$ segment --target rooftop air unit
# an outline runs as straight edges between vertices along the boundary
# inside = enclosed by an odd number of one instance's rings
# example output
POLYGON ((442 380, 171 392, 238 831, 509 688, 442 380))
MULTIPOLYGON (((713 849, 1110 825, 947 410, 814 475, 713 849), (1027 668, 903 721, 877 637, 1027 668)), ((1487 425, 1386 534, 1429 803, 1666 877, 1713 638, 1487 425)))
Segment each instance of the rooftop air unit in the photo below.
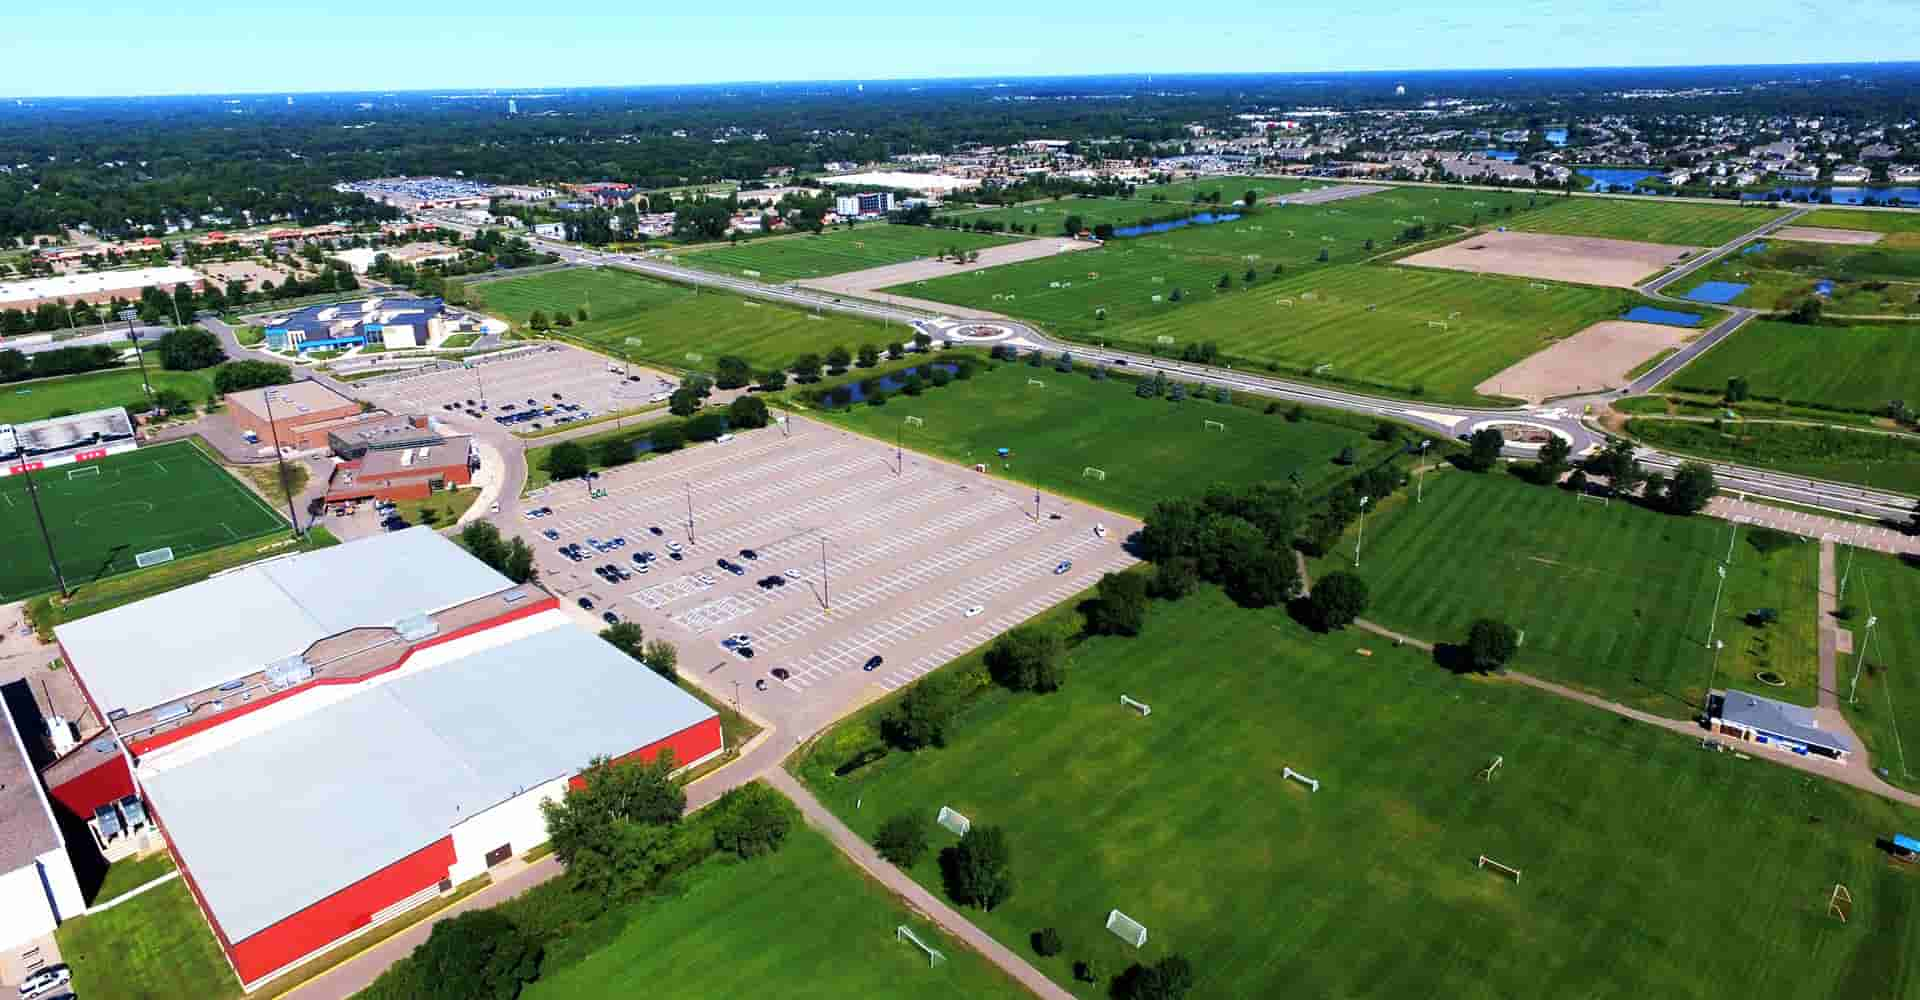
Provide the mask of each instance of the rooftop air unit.
POLYGON ((268 665, 265 670, 269 691, 281 691, 311 679, 313 675, 313 669, 302 656, 297 655, 280 660, 268 665))
POLYGON ((393 626, 403 640, 414 642, 436 635, 439 631, 439 624, 429 614, 415 614, 399 620, 393 626))

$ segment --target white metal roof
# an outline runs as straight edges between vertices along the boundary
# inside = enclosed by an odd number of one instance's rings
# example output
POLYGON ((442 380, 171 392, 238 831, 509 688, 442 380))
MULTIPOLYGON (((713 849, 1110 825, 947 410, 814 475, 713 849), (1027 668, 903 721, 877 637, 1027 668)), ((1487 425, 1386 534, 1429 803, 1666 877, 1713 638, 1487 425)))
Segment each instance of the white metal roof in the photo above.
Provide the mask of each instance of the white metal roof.
POLYGON ((66 274, 40 278, 0 283, 0 303, 129 291, 136 293, 147 287, 156 287, 170 294, 176 284, 192 284, 203 280, 200 274, 186 267, 169 265, 122 270, 66 274))
POLYGON ((142 784, 213 913, 231 940, 242 940, 449 834, 450 828, 526 790, 580 769, 595 755, 622 755, 714 716, 713 710, 554 611, 551 628, 420 671, 373 683, 353 697, 193 761, 143 777, 142 784))
POLYGON ((137 712, 214 687, 301 652, 317 640, 357 627, 382 627, 413 614, 435 612, 513 587, 512 582, 428 527, 421 526, 285 558, 266 561, 196 584, 55 627, 56 635, 101 711, 137 712))

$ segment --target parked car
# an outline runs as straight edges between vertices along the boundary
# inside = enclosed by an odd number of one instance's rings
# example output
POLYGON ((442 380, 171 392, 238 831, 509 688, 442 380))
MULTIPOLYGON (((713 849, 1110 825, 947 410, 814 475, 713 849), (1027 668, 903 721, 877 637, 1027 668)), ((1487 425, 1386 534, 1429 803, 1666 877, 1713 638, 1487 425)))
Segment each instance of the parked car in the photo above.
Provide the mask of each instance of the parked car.
POLYGON ((776 679, 785 681, 789 679, 791 675, 785 668, 773 668, 769 673, 776 679))
POLYGON ((578 599, 577 603, 582 609, 589 610, 593 610, 595 606, 593 602, 590 598, 583 596, 578 599))
POLYGON ((619 616, 614 612, 610 610, 603 613, 601 617, 610 625, 617 624, 620 622, 619 616))
POLYGON ((28 997, 41 992, 70 982, 72 977, 70 969, 65 965, 58 965, 43 969, 26 977, 19 986, 19 996, 28 997))
POLYGON ((879 655, 874 655, 867 660, 863 667, 863 671, 871 672, 879 668, 883 663, 883 657, 879 655))
POLYGON ((744 548, 739 551, 740 556, 745 559, 751 561, 757 560, 758 556, 755 550, 748 548, 744 548))
POLYGON ((558 531, 550 528, 548 529, 543 529, 542 535, 548 539, 557 541, 560 537, 558 531))
POLYGON ((669 554, 669 558, 674 561, 682 561, 683 559, 682 553, 675 551, 671 551, 669 554))
POLYGON ((969 618, 977 616, 985 611, 982 605, 974 605, 967 608, 964 613, 965 617, 969 618))
POLYGON ((664 533, 662 528, 657 525, 652 525, 647 529, 650 533, 656 536, 662 536, 664 533))
POLYGON ((676 553, 680 552, 682 550, 682 546, 677 541, 668 540, 665 545, 669 552, 676 553))
POLYGON ((1068 572, 1072 568, 1072 564, 1071 560, 1063 560, 1054 567, 1053 571, 1054 575, 1062 575, 1068 572))
POLYGON ((741 632, 730 634, 727 638, 738 644, 751 644, 752 638, 749 633, 741 632))
POLYGON ((735 653, 744 659, 751 659, 755 657, 755 652, 751 646, 737 646, 734 650, 735 653))

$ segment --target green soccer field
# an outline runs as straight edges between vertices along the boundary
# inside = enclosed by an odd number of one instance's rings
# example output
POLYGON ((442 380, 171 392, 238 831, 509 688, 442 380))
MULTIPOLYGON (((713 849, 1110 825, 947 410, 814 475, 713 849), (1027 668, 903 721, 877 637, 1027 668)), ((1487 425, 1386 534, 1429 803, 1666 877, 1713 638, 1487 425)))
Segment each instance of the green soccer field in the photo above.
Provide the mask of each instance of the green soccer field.
MULTIPOLYGON (((134 570, 137 553, 171 546, 176 559, 283 529, 285 520, 188 441, 151 446, 78 465, 55 466, 33 474, 39 500, 65 577, 71 586, 134 570)), ((0 478, 0 536, 6 540, 4 566, 0 566, 0 599, 9 600, 56 588, 23 474, 0 478)))
POLYGON ((1211 200, 1203 204, 1193 201, 1198 196, 1219 195, 1218 209, 1233 210, 1249 189, 1262 198, 1333 186, 1332 182, 1236 176, 1136 186, 1132 198, 1096 197, 1068 197, 1027 202, 1015 205, 976 209, 960 207, 936 211, 936 218, 951 218, 966 224, 985 220, 1043 236, 1065 236, 1064 223, 1069 216, 1079 216, 1087 229, 1103 223, 1119 226, 1130 225, 1142 219, 1217 207, 1211 200))
POLYGON ((1920 605, 1920 564, 1873 550, 1836 546, 1836 572, 1846 579, 1840 606, 1853 609, 1850 618, 1839 625, 1852 631, 1855 654, 1838 656, 1838 694, 1845 714, 1870 752, 1872 765, 1892 783, 1910 789, 1920 789, 1920 621, 1906 611, 1920 605), (1878 619, 1869 637, 1864 626, 1870 614, 1878 619))
MULTIPOLYGON (((1403 491, 1365 521, 1360 574, 1372 591, 1367 618, 1422 639, 1462 643, 1473 619, 1498 618, 1526 632, 1515 667, 1669 717, 1689 718, 1698 712, 1710 671, 1726 683, 1750 682, 1760 670, 1772 670, 1787 682, 1773 697, 1813 705, 1817 680, 1817 546, 1798 537, 1770 554, 1755 549, 1751 530, 1734 539, 1731 523, 1702 516, 1682 519, 1615 501, 1603 505, 1557 489, 1531 485, 1498 470, 1483 475, 1450 470, 1427 475, 1421 504, 1403 491), (1731 541, 1733 560, 1715 618, 1716 568, 1728 555, 1731 541), (1762 607, 1776 609, 1780 620, 1760 628, 1746 625, 1745 614, 1762 607), (1710 622, 1715 639, 1726 643, 1716 668, 1706 646, 1710 622)), ((1314 575, 1352 566, 1355 530, 1340 547, 1315 563, 1314 575)))
POLYGON ((1776 207, 1707 204, 1635 197, 1580 197, 1551 199, 1544 209, 1516 221, 1511 228, 1526 231, 1598 237, 1687 246, 1714 247, 1751 231, 1783 213, 1776 207))
POLYGON ((1920 324, 1804 325, 1755 319, 1668 379, 1665 386, 1721 393, 1729 377, 1745 376, 1753 396, 1831 408, 1867 411, 1883 408, 1889 400, 1912 398, 1912 373, 1920 370, 1920 324))
POLYGON ((1797 220, 1801 226, 1863 230, 1887 233, 1891 238, 1881 244, 1909 248, 1920 247, 1920 214, 1907 212, 1865 211, 1836 208, 1820 208, 1797 220))
MULTIPOLYGON (((0 386, 0 423, 19 423, 44 419, 58 413, 74 413, 114 406, 132 406, 144 402, 145 392, 139 369, 126 369, 47 379, 14 385, 0 386)), ((181 393, 198 406, 214 395, 210 368, 195 373, 160 370, 156 358, 149 357, 147 377, 154 390, 171 389, 181 393)))
POLYGON ((586 1000, 617 996, 704 998, 755 995, 832 1000, 845 998, 1020 997, 1026 993, 982 958, 932 928, 842 857, 820 832, 799 822, 775 854, 744 863, 713 859, 692 871, 673 896, 634 904, 606 919, 621 922, 616 936, 576 959, 573 941, 562 941, 549 956, 548 973, 522 993, 523 1000, 586 1000), (894 935, 902 924, 946 957, 942 964, 931 968, 925 953, 894 935))
POLYGON ((711 369, 717 357, 734 353, 748 360, 756 371, 789 364, 802 353, 824 353, 834 345, 857 346, 910 340, 911 330, 829 312, 820 315, 720 292, 702 292, 612 269, 570 269, 478 285, 488 312, 523 326, 534 309, 551 314, 587 307, 591 318, 568 329, 569 336, 585 339, 605 352, 637 361, 653 361, 671 366, 711 369), (702 356, 698 362, 686 357, 690 353, 702 356))
POLYGON ((1331 413, 1291 424, 1280 414, 1193 399, 1180 403, 1136 397, 1134 384, 1122 380, 1092 381, 1087 374, 1061 374, 1050 367, 1006 364, 916 396, 894 395, 882 408, 862 405, 823 414, 826 419, 889 442, 900 436, 906 447, 966 465, 985 463, 991 471, 1123 513, 1142 516, 1159 500, 1193 494, 1216 482, 1285 481, 1296 472, 1304 489, 1315 491, 1354 471, 1332 461, 1348 446, 1362 463, 1371 462, 1394 448, 1368 438, 1366 424, 1331 423, 1331 413), (1105 472, 1105 479, 1089 478, 1088 466, 1105 472), (1004 462, 995 455, 1003 446, 1013 452, 1004 462), (922 426, 907 425, 907 416, 920 417, 922 426), (1207 428, 1209 419, 1224 425, 1224 430, 1207 428), (1029 386, 1028 379, 1040 379, 1044 386, 1029 386))
MULTIPOLYGON (((1109 974, 1178 952, 1195 964, 1194 997, 1655 997, 1920 995, 1912 874, 1888 862, 1874 840, 1920 825, 1920 812, 1771 764, 1701 751, 1696 741, 1507 682, 1451 676, 1424 656, 1361 633, 1313 637, 1280 610, 1246 611, 1205 590, 1172 605, 1155 604, 1139 638, 1091 638, 1070 652, 1065 688, 1049 696, 984 692, 957 720, 946 748, 890 754, 838 778, 832 771, 876 744, 869 712, 824 735, 796 768, 834 811, 865 836, 898 812, 931 817, 944 805, 1007 833, 1015 892, 996 910, 963 912, 1079 997, 1106 997, 1106 986, 1074 983, 1071 963, 1091 957, 1109 974), (1143 922, 1150 938, 1138 951, 1103 929, 1111 908, 1143 922), (1833 884, 1849 885, 1856 907, 1846 925, 1824 915, 1833 884), (1025 943, 1041 927, 1058 929, 1065 952, 1041 959, 1025 943), (1476 866, 1483 855, 1522 871, 1518 882, 1476 866), (1288 767, 1321 781, 1317 793, 1282 777, 1288 767), (1118 704, 1123 693, 1152 706, 1144 719, 1118 704), (1478 776, 1498 756, 1505 759, 1492 782, 1478 776)), ((936 860, 922 861, 910 873, 935 893, 944 893, 936 860)), ((955 839, 936 828, 936 850, 955 839)))
POLYGON ((834 228, 821 234, 775 237, 675 254, 672 261, 680 265, 771 282, 781 282, 827 276, 937 256, 954 250, 973 251, 1015 242, 1014 238, 917 226, 878 224, 845 229, 834 228))

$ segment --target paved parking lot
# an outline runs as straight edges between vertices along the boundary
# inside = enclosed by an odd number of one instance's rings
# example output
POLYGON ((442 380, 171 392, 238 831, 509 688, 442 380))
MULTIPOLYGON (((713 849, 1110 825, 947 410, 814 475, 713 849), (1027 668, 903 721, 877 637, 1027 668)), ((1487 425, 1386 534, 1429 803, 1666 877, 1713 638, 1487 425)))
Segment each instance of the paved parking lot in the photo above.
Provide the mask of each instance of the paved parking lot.
MULTIPOLYGON (((365 384, 355 394, 393 412, 450 415, 445 404, 454 403, 468 410, 468 401, 489 403, 488 416, 524 412, 530 405, 553 406, 563 402, 579 405, 593 416, 642 406, 677 386, 677 381, 664 373, 636 366, 618 365, 619 372, 611 371, 607 359, 572 346, 552 344, 552 349, 527 351, 502 360, 365 384)), ((512 425, 513 430, 534 431, 533 421, 512 425)), ((552 426, 551 419, 541 419, 542 426, 552 426)))
POLYGON ((898 688, 1134 561, 1121 544, 1139 524, 1080 503, 1041 494, 1037 520, 1033 490, 909 452, 898 470, 893 447, 797 418, 786 435, 776 427, 744 434, 731 443, 692 449, 604 475, 596 484, 607 496, 589 500, 583 487, 560 484, 526 505, 553 507, 553 516, 504 526, 535 541, 544 582, 562 594, 577 615, 577 598, 589 597, 595 619, 607 608, 680 646, 681 670, 724 699, 738 695, 756 711, 805 734, 868 695, 898 688), (633 554, 650 550, 658 556, 651 571, 611 586, 593 573, 593 566, 616 563, 634 571, 633 554), (563 543, 624 537, 626 546, 577 564, 557 553, 563 543), (734 632, 749 633, 756 656, 747 661, 721 647, 719 640, 734 632), (771 574, 788 578, 785 587, 762 589, 756 581, 771 574), (683 562, 668 559, 666 541, 683 545, 683 562), (736 576, 715 564, 724 557, 746 569, 736 576), (871 673, 862 667, 875 654, 885 662, 871 673), (756 561, 739 556, 743 547, 756 550, 756 561))

